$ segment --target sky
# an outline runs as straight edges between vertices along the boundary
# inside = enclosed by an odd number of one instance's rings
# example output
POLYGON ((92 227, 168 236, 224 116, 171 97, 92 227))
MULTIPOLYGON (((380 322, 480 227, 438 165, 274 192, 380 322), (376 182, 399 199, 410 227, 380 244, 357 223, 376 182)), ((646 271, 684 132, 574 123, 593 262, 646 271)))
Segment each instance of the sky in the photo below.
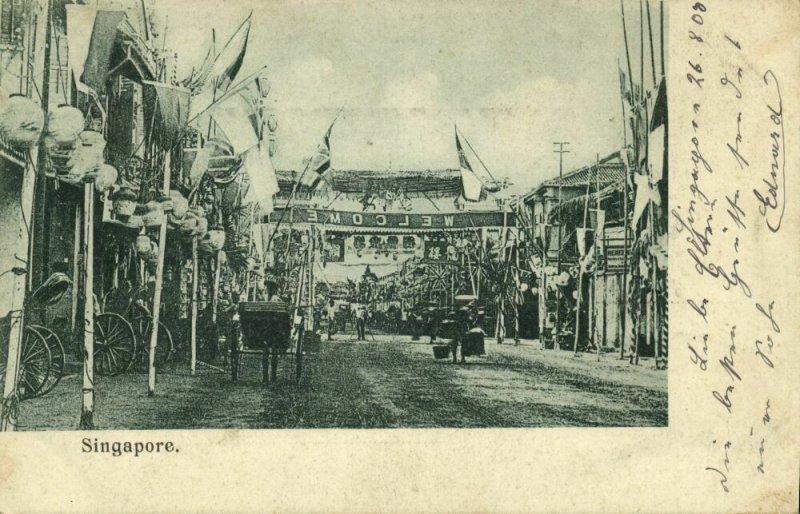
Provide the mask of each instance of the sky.
MULTIPOLYGON (((252 9, 253 23, 247 52, 240 78, 266 64, 272 87, 270 94, 278 121, 278 152, 273 160, 277 169, 297 169, 314 150, 338 111, 343 108, 331 135, 332 167, 339 169, 433 169, 458 167, 453 130, 456 123, 494 176, 511 178, 514 192, 522 192, 558 174, 558 155, 553 152, 555 141, 568 141, 570 153, 564 155, 564 171, 581 167, 622 147, 622 123, 618 63, 626 65, 619 3, 614 1, 531 1, 425 0, 417 2, 257 0, 159 0, 155 5, 157 21, 165 30, 166 46, 179 53, 179 73, 188 74, 204 57, 213 26, 219 43, 227 39, 252 9)), ((626 1, 629 36, 635 42, 634 63, 638 62, 638 2, 626 1)), ((657 24, 657 2, 652 11, 657 24)))

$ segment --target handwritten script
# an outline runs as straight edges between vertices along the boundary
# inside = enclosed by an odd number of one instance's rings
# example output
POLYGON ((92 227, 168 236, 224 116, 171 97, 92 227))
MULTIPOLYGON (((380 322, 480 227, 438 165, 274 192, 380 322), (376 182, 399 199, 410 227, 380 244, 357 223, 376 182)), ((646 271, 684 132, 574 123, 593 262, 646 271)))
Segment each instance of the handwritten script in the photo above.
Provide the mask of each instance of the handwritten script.
POLYGON ((726 22, 723 9, 734 9, 733 4, 714 2, 690 2, 682 5, 677 17, 685 17, 689 50, 682 72, 683 88, 690 93, 680 98, 680 107, 691 119, 673 133, 685 140, 676 143, 687 152, 678 159, 680 165, 676 173, 682 201, 671 210, 671 228, 678 258, 689 272, 693 286, 679 305, 691 322, 689 338, 678 350, 704 386, 697 393, 697 407, 710 409, 715 418, 713 433, 706 444, 707 451, 697 463, 698 472, 714 494, 733 495, 746 483, 769 483, 771 457, 782 452, 774 443, 775 408, 783 398, 771 395, 769 386, 783 363, 781 324, 792 308, 777 301, 772 282, 766 280, 781 256, 769 253, 779 241, 787 211, 787 167, 785 122, 791 115, 781 93, 781 74, 750 48, 746 32, 736 33, 740 26, 726 22))

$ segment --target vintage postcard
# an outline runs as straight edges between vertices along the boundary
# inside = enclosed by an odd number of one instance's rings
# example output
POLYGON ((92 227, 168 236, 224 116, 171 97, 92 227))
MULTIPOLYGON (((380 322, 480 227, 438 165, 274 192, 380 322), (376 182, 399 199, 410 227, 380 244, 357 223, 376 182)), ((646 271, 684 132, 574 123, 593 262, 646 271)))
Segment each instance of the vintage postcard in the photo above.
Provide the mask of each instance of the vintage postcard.
POLYGON ((800 217, 791 199, 800 120, 800 6, 796 1, 557 0, 367 2, 271 0, 0 0, 0 512, 25 512, 797 512, 800 477, 797 319, 793 295, 800 252, 800 217))

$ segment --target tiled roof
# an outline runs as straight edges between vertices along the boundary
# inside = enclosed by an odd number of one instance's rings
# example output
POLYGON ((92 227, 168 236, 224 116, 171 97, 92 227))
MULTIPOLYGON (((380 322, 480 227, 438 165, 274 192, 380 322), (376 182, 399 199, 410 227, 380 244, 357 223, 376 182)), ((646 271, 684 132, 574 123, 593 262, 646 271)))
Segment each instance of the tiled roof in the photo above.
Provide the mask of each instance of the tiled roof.
POLYGON ((621 159, 619 150, 607 156, 599 161, 599 165, 591 164, 563 174, 561 178, 557 177, 544 181, 524 196, 527 198, 547 187, 558 187, 560 182, 561 187, 571 187, 586 186, 588 182, 594 183, 598 178, 596 170, 599 170, 599 180, 601 187, 624 180, 625 172, 625 166, 621 159))

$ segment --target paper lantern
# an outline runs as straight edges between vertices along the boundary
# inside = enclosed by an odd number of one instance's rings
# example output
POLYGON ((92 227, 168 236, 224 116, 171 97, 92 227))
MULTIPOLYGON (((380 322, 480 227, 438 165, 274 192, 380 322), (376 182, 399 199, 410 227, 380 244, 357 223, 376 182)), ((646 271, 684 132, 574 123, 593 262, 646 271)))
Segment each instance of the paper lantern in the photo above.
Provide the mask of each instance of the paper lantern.
POLYGON ((200 217, 197 221, 197 227, 194 235, 200 236, 204 236, 208 231, 208 220, 204 217, 200 217))
POLYGON ((106 146, 106 142, 101 133, 93 131, 84 131, 80 133, 77 144, 68 163, 71 176, 86 180, 92 180, 99 171, 99 167, 105 163, 103 155, 106 146))
POLYGON ((126 223, 129 228, 139 229, 144 227, 144 223, 141 216, 137 215, 130 215, 126 223))
POLYGON ((204 241, 206 241, 212 249, 216 251, 220 250, 224 247, 225 239, 225 231, 215 228, 208 231, 205 236, 204 241))
POLYGON ((132 189, 125 187, 117 191, 113 196, 113 211, 116 216, 130 216, 134 214, 136 206, 136 195, 132 189))
POLYGON ((166 221, 166 217, 161 202, 155 201, 151 201, 144 205, 143 210, 142 218, 144 222, 145 226, 156 226, 160 225, 166 221))
POLYGON ((136 239, 135 244, 135 248, 136 252, 140 255, 146 255, 150 251, 151 247, 151 241, 149 237, 145 235, 139 235, 136 239))
POLYGON ((193 235, 197 229, 199 220, 197 217, 187 215, 183 220, 177 220, 176 226, 179 230, 186 235, 193 235))
POLYGON ((227 255, 224 251, 220 251, 218 254, 218 260, 220 265, 223 265, 227 263, 227 255))
POLYGON ((189 209, 189 205, 188 201, 180 192, 175 190, 171 190, 169 194, 170 198, 172 201, 172 208, 171 217, 177 220, 183 219, 186 215, 189 209))
POLYGON ((108 164, 103 164, 97 168, 96 176, 94 176, 95 188, 99 191, 104 191, 113 187, 116 183, 118 176, 117 169, 108 164))
POLYGON ((0 116, 0 132, 10 144, 20 149, 29 149, 36 144, 41 135, 44 124, 44 114, 39 104, 22 95, 15 94, 10 96, 5 110, 0 116))
POLYGON ((76 141, 84 128, 84 117, 81 111, 77 108, 66 105, 61 105, 49 112, 44 138, 45 144, 48 146, 67 144, 76 141))
POLYGON ((155 226, 159 226, 166 221, 166 217, 164 211, 160 210, 152 210, 147 212, 142 215, 142 219, 145 226, 150 227, 155 226))

